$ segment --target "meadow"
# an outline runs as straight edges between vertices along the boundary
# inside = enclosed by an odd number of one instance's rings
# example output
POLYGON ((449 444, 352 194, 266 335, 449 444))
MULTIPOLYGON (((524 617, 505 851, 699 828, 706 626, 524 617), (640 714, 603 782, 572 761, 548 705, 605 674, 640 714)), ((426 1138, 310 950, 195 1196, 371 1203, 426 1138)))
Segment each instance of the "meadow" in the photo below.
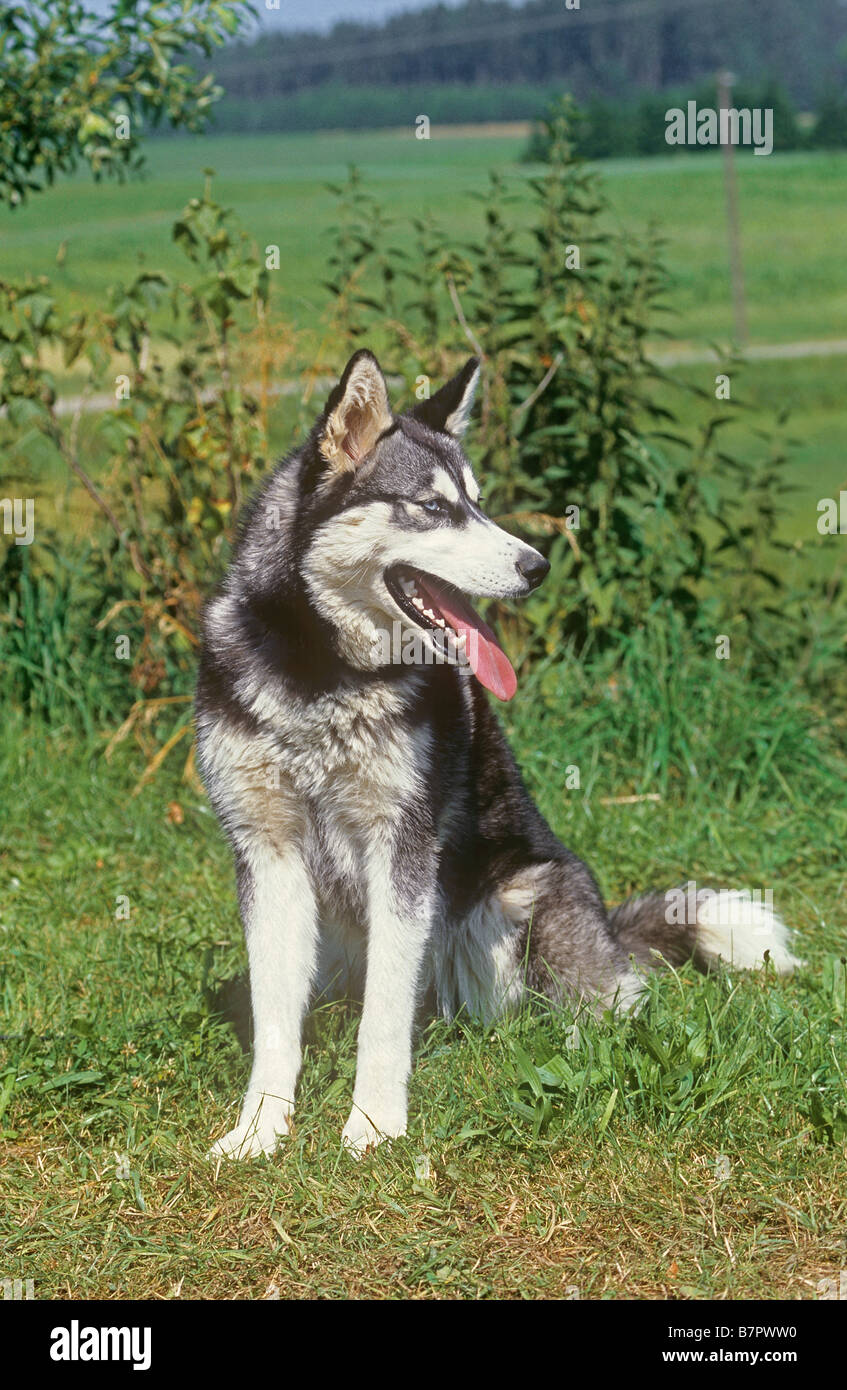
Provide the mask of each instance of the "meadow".
MULTIPOLYGON (((104 533, 87 496, 52 464, 39 463, 25 432, 8 442, 0 493, 35 497, 53 544, 69 551, 67 588, 29 591, 23 659, 51 694, 43 718, 8 709, 0 731, 0 1034, 0 1275, 34 1280, 36 1298, 815 1298, 847 1265, 846 718, 831 690, 804 680, 805 656, 780 668, 740 640, 724 663, 658 614, 648 614, 615 654, 558 652, 523 677, 503 720, 532 792, 558 834, 594 867, 607 900, 692 879, 773 892, 775 908, 798 930, 803 967, 792 979, 722 970, 704 979, 690 968, 654 977, 641 1015, 624 1023, 538 1010, 488 1029, 467 1019, 431 1025, 420 1039, 407 1138, 355 1165, 338 1146, 355 1068, 355 1010, 333 1005, 312 1015, 294 1137, 271 1162, 219 1167, 203 1158, 210 1141, 229 1129, 247 1075, 242 948, 229 856, 182 746, 143 787, 138 776, 158 745, 155 722, 103 754, 132 697, 104 636, 79 629, 94 601, 74 577, 78 542, 102 543, 104 533), (580 767, 580 788, 566 791, 566 768, 580 767)), ((430 143, 399 133, 157 140, 148 144, 149 179, 121 186, 68 179, 0 221, 4 274, 49 274, 69 307, 98 307, 110 285, 146 266, 182 271, 169 228, 207 168, 258 244, 281 246, 277 312, 298 327, 326 316, 325 263, 335 199, 326 188, 356 162, 389 211, 433 217, 462 237, 478 231, 489 168, 503 172, 520 207, 532 169, 519 163, 524 135, 434 132, 430 143)), ((752 342, 771 345, 840 337, 847 317, 842 197, 847 153, 738 158, 752 342)), ((752 459, 779 416, 793 494, 779 527, 781 573, 840 573, 844 539, 818 535, 816 501, 847 486, 844 358, 812 356, 733 368, 731 449, 752 459)), ((666 240, 670 308, 654 346, 702 349, 731 337, 720 158, 607 162, 602 170, 616 228, 638 237, 657 219, 666 240)), ((286 449, 303 424, 300 401, 283 398, 272 417, 273 446, 286 449)), ((717 367, 709 361, 668 368, 674 378, 711 393, 717 367)), ((706 406, 692 394, 682 424, 693 430, 706 406)))
POLYGON ((506 721, 532 791, 559 834, 594 865, 608 898, 687 879, 771 889, 777 909, 799 929, 804 968, 792 979, 724 971, 705 979, 687 968, 655 977, 639 1019, 614 1023, 541 1011, 487 1028, 467 1020, 433 1024, 421 1038, 411 1090, 409 1136, 356 1164, 339 1149, 355 1061, 355 1013, 339 1005, 312 1016, 294 1136, 273 1160, 219 1167, 203 1158, 210 1140, 230 1126, 249 1065, 231 1022, 243 1022, 243 957, 230 864, 205 798, 167 768, 135 798, 136 760, 123 749, 107 764, 100 744, 69 727, 37 732, 5 720, 0 759, 7 823, 0 859, 4 1060, 0 1061, 1 1234, 5 1276, 34 1278, 37 1298, 815 1298, 846 1264, 847 1142, 845 975, 844 730, 790 687, 763 685, 754 667, 664 655, 647 645, 614 678, 565 660, 527 678, 506 721), (581 789, 565 791, 565 768, 578 764, 581 789), (647 791, 657 799, 633 804, 615 799, 647 791))
MULTIPOLYGON (((190 195, 202 192, 203 169, 214 169, 217 200, 233 207, 258 245, 278 244, 282 255, 275 290, 280 312, 296 323, 325 311, 326 263, 336 201, 325 185, 341 181, 354 163, 390 215, 435 218, 458 239, 480 230, 482 213, 477 197, 487 186, 489 170, 502 172, 518 199, 536 168, 519 163, 526 135, 457 134, 435 126, 430 141, 416 140, 413 131, 327 134, 181 137, 147 142, 148 178, 120 185, 94 184, 84 176, 62 181, 17 210, 0 214, 2 263, 8 275, 49 274, 69 304, 93 307, 115 281, 132 277, 141 258, 148 267, 177 272, 183 263, 170 238, 170 227, 190 195)), ((743 151, 737 158, 751 340, 762 344, 843 337, 847 320, 847 288, 842 254, 847 225, 840 192, 847 177, 847 152, 789 153, 761 159, 743 151)), ((637 237, 652 223, 666 236, 665 258, 673 280, 672 317, 666 326, 675 342, 700 345, 732 337, 721 155, 684 155, 601 164, 617 231, 637 237)))
MULTIPOLYGON (((2 263, 8 275, 48 274, 61 303, 78 310, 101 308, 112 285, 129 282, 141 265, 179 276, 186 262, 171 238, 171 227, 190 195, 202 191, 203 169, 214 169, 216 197, 235 211, 258 246, 279 245, 282 266, 273 282, 274 314, 298 329, 324 323, 329 300, 325 286, 336 200, 326 185, 343 181, 351 163, 362 169, 368 187, 404 224, 412 216, 434 217, 461 239, 480 232, 483 195, 491 169, 502 173, 514 194, 516 218, 535 168, 520 162, 527 134, 434 128, 431 141, 417 141, 412 132, 359 132, 326 134, 181 137, 148 142, 147 177, 121 185, 93 183, 84 176, 63 180, 15 212, 0 212, 2 263)), ((751 344, 779 345, 842 338, 847 324, 847 281, 842 253, 847 226, 840 191, 847 177, 847 152, 790 153, 762 159, 742 151, 737 158, 751 344)), ((658 225, 669 275, 668 311, 656 325, 655 350, 662 353, 729 346, 732 336, 721 156, 682 154, 673 157, 606 161, 600 167, 616 230, 636 238, 658 225)), ((847 437, 843 356, 811 356, 797 360, 748 361, 733 374, 733 400, 741 405, 727 431, 727 442, 742 453, 755 448, 759 430, 785 415, 789 479, 800 491, 781 534, 815 546, 818 498, 836 495, 847 479, 840 441, 847 437)), ((25 441, 8 449, 4 472, 10 487, 29 487, 58 525, 85 532, 91 521, 91 500, 49 464, 33 466, 25 441)), ((273 418, 273 445, 283 453, 298 435, 305 417, 293 401, 280 401, 273 418)), ((716 367, 707 362, 668 368, 673 377, 713 391, 716 367)), ((80 391, 88 374, 77 366, 66 372, 57 361, 58 390, 66 394, 80 391)), ((703 410, 692 396, 685 408, 686 424, 702 420, 703 410)), ((679 409, 678 393, 669 392, 668 403, 679 409)))

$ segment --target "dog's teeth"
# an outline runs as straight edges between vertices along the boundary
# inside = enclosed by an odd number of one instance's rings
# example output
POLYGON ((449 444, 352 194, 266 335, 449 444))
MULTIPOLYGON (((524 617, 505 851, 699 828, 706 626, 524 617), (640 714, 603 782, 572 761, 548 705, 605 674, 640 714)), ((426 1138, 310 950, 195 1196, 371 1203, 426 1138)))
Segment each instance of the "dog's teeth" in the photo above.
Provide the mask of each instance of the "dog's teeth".
POLYGON ((408 579, 406 580, 401 580, 400 583, 403 592, 409 597, 413 596, 416 592, 416 586, 413 580, 408 579))
POLYGON ((412 604, 418 609, 423 612, 424 611, 423 604, 423 600, 416 594, 412 599, 412 604))
POLYGON ((467 633, 463 633, 459 634, 454 634, 455 636, 456 645, 462 648, 466 645, 467 637, 467 633))

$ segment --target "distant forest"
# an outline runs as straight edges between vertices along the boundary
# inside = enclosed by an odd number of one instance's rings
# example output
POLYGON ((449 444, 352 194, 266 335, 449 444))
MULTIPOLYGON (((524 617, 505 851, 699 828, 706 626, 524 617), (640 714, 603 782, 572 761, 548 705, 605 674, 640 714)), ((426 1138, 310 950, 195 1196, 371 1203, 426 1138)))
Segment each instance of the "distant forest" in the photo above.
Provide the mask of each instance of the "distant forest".
POLYGON ((253 44, 233 44, 216 56, 212 68, 227 93, 216 114, 218 129, 305 129, 339 125, 383 125, 413 119, 418 109, 437 121, 529 118, 535 117, 553 92, 567 90, 581 103, 593 98, 628 100, 642 93, 681 89, 728 65, 745 82, 775 79, 799 108, 815 109, 823 93, 843 92, 847 70, 847 4, 842 0, 580 0, 580 9, 568 9, 566 0, 533 0, 518 10, 500 0, 469 0, 457 10, 439 4, 377 24, 341 22, 328 34, 264 34, 253 44))

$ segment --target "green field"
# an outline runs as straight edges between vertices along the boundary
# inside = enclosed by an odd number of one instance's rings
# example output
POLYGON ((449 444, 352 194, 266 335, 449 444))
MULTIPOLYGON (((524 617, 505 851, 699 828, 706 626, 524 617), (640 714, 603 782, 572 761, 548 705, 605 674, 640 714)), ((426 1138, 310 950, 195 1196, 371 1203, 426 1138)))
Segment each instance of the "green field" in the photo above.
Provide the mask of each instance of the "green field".
MULTIPOLYGON (((365 172, 368 184, 398 220, 397 239, 412 214, 433 215, 459 239, 480 230, 482 210, 474 195, 485 190, 490 169, 499 170, 520 192, 533 171, 518 162, 525 137, 435 131, 429 143, 398 132, 230 137, 181 137, 148 144, 148 178, 123 185, 95 184, 85 176, 63 181, 19 210, 0 214, 2 261, 6 274, 48 274, 64 302, 95 308, 115 280, 132 278, 142 258, 147 267, 183 273, 185 260, 171 240, 171 225, 190 195, 202 189, 204 167, 216 169, 215 195, 235 210, 259 245, 279 244, 282 263, 272 302, 298 329, 318 322, 330 303, 323 284, 335 203, 325 184, 343 179, 353 161, 365 172), (59 243, 66 245, 63 266, 55 265, 59 243)), ((847 269, 843 253, 847 222, 841 193, 847 178, 847 152, 738 157, 751 340, 775 344, 843 337, 847 323, 847 269)), ((684 156, 612 162, 600 166, 617 229, 640 237, 652 222, 661 228, 671 281, 664 327, 680 347, 730 342, 732 322, 726 252, 721 156, 684 156)), ((750 403, 727 432, 728 443, 755 456, 758 429, 788 410, 789 472, 800 491, 783 533, 816 545, 817 499, 835 495, 847 477, 843 445, 847 432, 843 357, 750 363, 737 375, 732 398, 750 403)), ((50 512, 87 526, 89 499, 65 480, 32 467, 25 444, 8 452, 5 472, 10 484, 33 488, 50 512)), ((283 452, 297 435, 299 423, 295 409, 283 404, 276 413, 273 444, 283 452)), ((713 389, 715 368, 707 363, 676 372, 702 389, 713 389)), ((684 406, 686 422, 692 425, 703 413, 692 400, 684 406)), ((83 380, 77 369, 66 379, 65 390, 78 390, 83 380)))
POLYGON ((600 1023, 563 1012, 482 1025, 432 1026, 421 1039, 410 1093, 410 1135, 357 1164, 339 1148, 355 1063, 355 1015, 336 1005, 310 1022, 295 1135, 272 1160, 217 1167, 203 1153, 231 1124, 249 1065, 229 1024, 214 1012, 245 964, 229 859, 206 800, 168 768, 133 800, 137 760, 123 749, 111 765, 78 732, 28 730, 10 718, 0 739, 0 792, 9 813, 0 858, 2 955, 0 986, 7 1039, 0 1047, 1 1238, 6 1276, 34 1279, 36 1298, 479 1298, 506 1297, 810 1299, 844 1267, 847 1168, 845 1092, 845 765, 836 730, 789 685, 762 686, 751 661, 659 660, 648 646, 611 693, 600 671, 558 662, 555 685, 529 677, 510 712, 509 730, 533 793, 559 835, 593 864, 611 901, 641 887, 695 880, 772 890, 776 907, 798 928, 805 967, 792 979, 728 972, 703 979, 689 969, 656 977, 638 1022, 600 1023), (565 768, 576 762, 584 772, 580 791, 565 791, 565 768), (603 803, 635 791, 660 797, 639 805, 603 803), (129 919, 117 915, 120 894, 129 901, 129 919))
MULTIPOLYGON (((275 243, 281 248, 278 296, 283 311, 299 324, 325 309, 324 277, 334 203, 324 184, 343 179, 351 162, 359 166, 388 211, 404 221, 411 215, 433 215, 457 240, 481 227, 481 209, 472 195, 485 189, 489 169, 499 169, 519 191, 533 170, 519 163, 524 137, 459 136, 435 129, 431 141, 416 141, 412 132, 177 138, 148 144, 149 179, 124 185, 94 184, 85 176, 61 182, 20 209, 0 215, 2 262, 6 274, 49 273, 68 300, 93 305, 116 279, 131 277, 142 255, 149 267, 181 269, 181 257, 170 242, 170 226, 192 192, 201 192, 203 168, 215 169, 217 199, 234 207, 259 246, 275 243), (59 270, 54 260, 60 243, 66 242, 66 260, 59 270)), ((739 155, 738 166, 751 340, 774 343, 844 336, 847 319, 847 271, 843 254, 847 225, 843 194, 847 172, 847 153, 739 155)), ((604 163, 601 167, 619 231, 639 237, 652 221, 667 238, 666 259, 673 279, 671 336, 688 344, 729 339, 732 326, 727 265, 721 156, 684 156, 604 163)))

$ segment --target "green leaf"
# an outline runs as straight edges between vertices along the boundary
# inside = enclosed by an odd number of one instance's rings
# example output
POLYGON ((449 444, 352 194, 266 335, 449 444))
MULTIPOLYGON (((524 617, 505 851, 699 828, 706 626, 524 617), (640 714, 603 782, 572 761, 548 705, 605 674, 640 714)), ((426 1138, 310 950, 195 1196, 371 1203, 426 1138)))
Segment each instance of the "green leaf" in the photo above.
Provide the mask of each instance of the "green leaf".
POLYGON ((68 1086, 82 1086, 93 1085, 103 1079, 103 1072, 89 1070, 85 1071, 70 1072, 55 1078, 43 1084, 40 1089, 44 1092, 68 1086))

